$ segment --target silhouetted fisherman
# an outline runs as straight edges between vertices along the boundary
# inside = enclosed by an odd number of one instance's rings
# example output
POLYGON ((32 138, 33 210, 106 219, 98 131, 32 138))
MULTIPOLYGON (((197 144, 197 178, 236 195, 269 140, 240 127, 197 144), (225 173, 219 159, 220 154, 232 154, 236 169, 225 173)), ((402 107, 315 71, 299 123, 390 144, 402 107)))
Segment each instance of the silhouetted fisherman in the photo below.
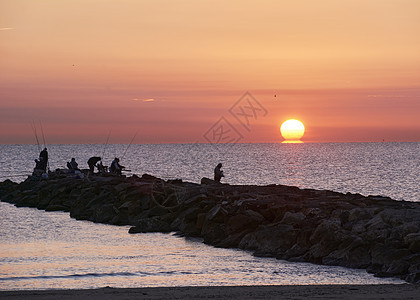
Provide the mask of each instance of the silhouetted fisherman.
POLYGON ((80 169, 78 169, 78 164, 75 160, 75 158, 72 158, 70 162, 67 162, 67 165, 68 169, 72 171, 73 172, 80 169))
POLYGON ((40 161, 42 168, 44 171, 45 172, 46 172, 48 164, 48 155, 47 148, 44 148, 40 153, 39 158, 40 156, 40 161))
POLYGON ((41 161, 42 160, 35 159, 35 165, 36 163, 34 170, 32 174, 33 176, 37 176, 38 177, 42 175, 42 173, 44 173, 43 165, 41 161))
POLYGON ((125 167, 119 164, 119 158, 115 158, 112 162, 110 168, 110 173, 120 175, 122 175, 122 169, 126 168, 125 167))
POLYGON ((107 173, 108 168, 107 166, 103 166, 102 161, 100 161, 96 166, 98 170, 98 173, 102 174, 107 173))
POLYGON ((41 161, 37 159, 35 159, 35 161, 36 165, 34 169, 39 170, 43 170, 43 167, 41 161))
POLYGON ((94 173, 94 167, 96 166, 98 169, 99 171, 99 166, 97 164, 100 160, 101 162, 101 157, 92 157, 87 161, 89 168, 89 173, 92 174, 94 173))
POLYGON ((223 171, 220 169, 222 168, 222 164, 220 163, 215 167, 214 172, 214 179, 216 182, 220 182, 221 178, 224 177, 223 171))

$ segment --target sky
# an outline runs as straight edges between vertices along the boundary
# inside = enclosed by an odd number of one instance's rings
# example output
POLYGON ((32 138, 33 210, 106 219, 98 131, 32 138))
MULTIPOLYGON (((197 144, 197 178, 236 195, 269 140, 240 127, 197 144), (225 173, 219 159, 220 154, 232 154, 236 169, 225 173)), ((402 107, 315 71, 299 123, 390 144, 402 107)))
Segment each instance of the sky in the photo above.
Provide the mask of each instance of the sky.
POLYGON ((276 0, 245 1, 193 0, 36 0, 0 0, 0 144, 36 144, 33 124, 37 129, 37 135, 41 139, 41 127, 47 144, 74 143, 105 143, 109 134, 109 143, 129 143, 135 135, 134 143, 254 142, 282 142, 279 126, 288 119, 298 119, 306 126, 303 142, 347 142, 420 141, 420 0, 276 0))

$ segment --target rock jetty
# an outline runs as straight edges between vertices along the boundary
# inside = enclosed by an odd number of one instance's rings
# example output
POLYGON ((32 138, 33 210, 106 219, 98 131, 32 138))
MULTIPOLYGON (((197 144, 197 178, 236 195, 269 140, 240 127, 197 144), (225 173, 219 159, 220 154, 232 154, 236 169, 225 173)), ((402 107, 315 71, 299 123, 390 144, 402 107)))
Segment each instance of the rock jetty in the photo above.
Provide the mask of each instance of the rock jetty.
POLYGON ((326 190, 300 189, 296 187, 272 184, 265 186, 218 184, 204 177, 199 184, 174 180, 165 181, 149 175, 125 177, 109 177, 93 176, 81 180, 55 171, 47 181, 30 177, 20 184, 7 180, 0 184, 0 200, 17 206, 34 207, 47 211, 67 211, 74 219, 117 225, 132 225, 128 233, 161 232, 176 232, 183 236, 201 237, 204 243, 218 247, 235 248, 253 251, 255 256, 274 257, 285 260, 365 269, 379 277, 397 277, 412 283, 420 283, 420 202, 396 201, 386 197, 355 194, 345 194, 326 190))

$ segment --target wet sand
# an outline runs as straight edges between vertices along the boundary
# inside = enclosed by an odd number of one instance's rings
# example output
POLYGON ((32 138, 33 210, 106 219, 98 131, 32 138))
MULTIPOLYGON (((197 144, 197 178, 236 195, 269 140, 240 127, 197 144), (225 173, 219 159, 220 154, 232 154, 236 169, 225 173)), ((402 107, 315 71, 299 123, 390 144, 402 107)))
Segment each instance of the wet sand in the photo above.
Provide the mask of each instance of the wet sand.
POLYGON ((4 300, 9 299, 22 299, 45 300, 60 299, 64 300, 71 299, 101 300, 114 299, 124 299, 128 300, 133 299, 230 299, 234 298, 243 299, 420 299, 420 284, 400 284, 396 285, 390 284, 388 285, 311 285, 301 286, 297 285, 289 286, 248 286, 196 287, 168 287, 146 288, 132 288, 128 289, 112 288, 107 287, 98 289, 84 290, 64 290, 0 291, 0 299, 4 300))

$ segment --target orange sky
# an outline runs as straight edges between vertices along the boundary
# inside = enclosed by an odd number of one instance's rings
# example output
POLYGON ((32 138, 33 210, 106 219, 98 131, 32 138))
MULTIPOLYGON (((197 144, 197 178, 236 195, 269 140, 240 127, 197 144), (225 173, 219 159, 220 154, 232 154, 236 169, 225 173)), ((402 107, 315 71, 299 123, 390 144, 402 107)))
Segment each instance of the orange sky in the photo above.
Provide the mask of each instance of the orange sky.
POLYGON ((47 143, 105 143, 109 130, 113 130, 109 143, 128 143, 137 131, 136 143, 176 143, 209 141, 207 134, 223 116, 241 137, 240 142, 282 142, 279 130, 280 123, 290 118, 300 119, 306 125, 306 133, 302 140, 310 142, 393 141, 420 141, 420 2, 416 0, 360 0, 242 1, 102 0, 0 0, 0 143, 36 143, 30 123, 42 121, 47 143), (248 90, 261 110, 249 120, 248 129, 229 110, 248 90))

